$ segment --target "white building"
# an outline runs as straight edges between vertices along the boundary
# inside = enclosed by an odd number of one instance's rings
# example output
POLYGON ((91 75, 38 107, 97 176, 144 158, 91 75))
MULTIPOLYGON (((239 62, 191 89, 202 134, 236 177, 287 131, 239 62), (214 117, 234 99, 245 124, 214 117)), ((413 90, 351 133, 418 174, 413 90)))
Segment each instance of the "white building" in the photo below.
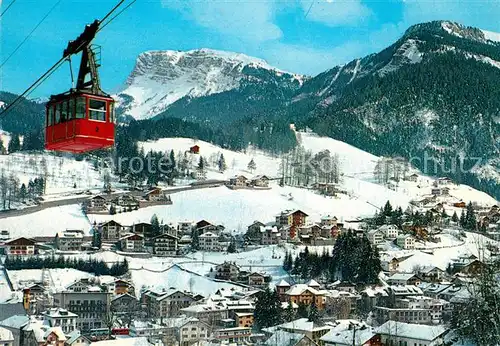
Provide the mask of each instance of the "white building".
POLYGON ((219 236, 211 232, 207 232, 199 236, 199 249, 203 251, 211 251, 215 252, 217 251, 221 251, 221 247, 219 243, 219 236))
POLYGON ((383 225, 379 227, 379 230, 383 232, 386 238, 391 239, 396 239, 399 234, 399 230, 397 226, 395 225, 383 225))
POLYGON ((411 250, 415 249, 415 239, 413 236, 404 234, 402 235, 397 236, 396 240, 396 244, 400 247, 406 250, 411 250))
POLYGON ((384 241, 384 232, 380 231, 382 230, 374 229, 376 230, 370 230, 368 233, 368 238, 370 242, 374 245, 382 244, 384 241))
POLYGON ((62 251, 80 251, 84 241, 84 230, 66 230, 66 231, 58 233, 55 242, 58 249, 62 251))
POLYGON ((375 330, 380 334, 382 344, 390 346, 405 345, 413 345, 432 346, 443 345, 444 343, 443 337, 447 330, 444 326, 434 326, 420 325, 400 322, 392 321, 388 321, 375 330))
POLYGON ((65 309, 59 308, 52 308, 42 313, 45 322, 46 320, 50 327, 61 327, 62 331, 66 334, 70 333, 76 329, 76 320, 78 315, 69 311, 65 309))

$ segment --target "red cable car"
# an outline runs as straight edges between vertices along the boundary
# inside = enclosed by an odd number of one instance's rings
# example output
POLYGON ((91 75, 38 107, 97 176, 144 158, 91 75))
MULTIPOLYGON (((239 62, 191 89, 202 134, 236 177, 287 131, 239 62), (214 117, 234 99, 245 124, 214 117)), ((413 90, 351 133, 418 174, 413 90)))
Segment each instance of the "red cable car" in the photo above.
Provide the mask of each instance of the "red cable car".
POLYGON ((97 70, 100 65, 98 61, 95 45, 91 48, 90 44, 98 31, 100 22, 96 20, 93 24, 87 25, 83 33, 74 41, 70 41, 65 51, 63 57, 67 58, 82 51, 82 56, 76 88, 62 94, 52 95, 46 107, 45 149, 50 150, 78 153, 82 153, 112 147, 115 141, 114 99, 102 91, 97 70), (88 82, 86 76, 90 76, 88 82))

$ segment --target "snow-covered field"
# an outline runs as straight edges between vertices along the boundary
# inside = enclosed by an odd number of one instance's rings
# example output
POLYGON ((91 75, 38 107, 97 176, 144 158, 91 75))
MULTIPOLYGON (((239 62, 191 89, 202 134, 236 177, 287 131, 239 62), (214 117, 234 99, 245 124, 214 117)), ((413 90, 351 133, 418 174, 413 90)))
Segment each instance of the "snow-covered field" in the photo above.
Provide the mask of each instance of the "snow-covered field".
POLYGON ((12 238, 24 236, 26 237, 37 236, 54 236, 59 232, 69 229, 79 229, 84 230, 85 234, 89 234, 91 226, 88 220, 83 214, 79 205, 68 205, 59 207, 49 208, 41 211, 26 215, 0 219, 0 229, 9 231, 12 238))
MULTIPOLYGON (((73 269, 64 268, 66 269, 47 269, 47 279, 52 281, 51 287, 56 291, 60 291, 75 281, 80 279, 93 277, 92 274, 73 269)), ((9 275, 15 290, 21 290, 28 285, 35 283, 42 283, 42 269, 25 269, 23 270, 14 270, 8 271, 9 275)))

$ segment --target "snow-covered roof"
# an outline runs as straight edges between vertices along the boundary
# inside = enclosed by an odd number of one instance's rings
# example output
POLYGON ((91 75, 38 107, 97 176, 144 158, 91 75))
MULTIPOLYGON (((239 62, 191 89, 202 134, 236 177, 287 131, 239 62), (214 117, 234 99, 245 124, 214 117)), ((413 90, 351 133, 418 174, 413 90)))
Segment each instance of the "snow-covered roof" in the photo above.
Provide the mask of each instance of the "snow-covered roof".
POLYGON ((276 329, 281 329, 299 331, 311 332, 321 330, 327 330, 332 329, 332 326, 328 325, 320 325, 317 323, 311 321, 307 318, 301 318, 299 319, 276 326, 274 326, 278 328, 276 329))
POLYGON ((0 327, 0 341, 5 342, 14 341, 14 337, 12 332, 6 328, 0 327))
POLYGON ((148 341, 146 337, 129 337, 125 338, 121 338, 114 340, 107 340, 95 342, 92 342, 92 345, 103 346, 149 346, 151 345, 148 341))
POLYGON ((356 345, 363 345, 371 339, 376 335, 375 329, 370 327, 366 327, 363 329, 349 329, 342 331, 331 330, 326 334, 319 339, 330 344, 339 345, 352 345, 354 340, 356 345))
POLYGON ((28 316, 24 315, 16 315, 8 318, 2 321, 0 321, 0 326, 8 327, 12 328, 19 329, 27 324, 28 324, 29 320, 30 320, 28 316))
POLYGON ((289 346, 293 346, 297 344, 303 337, 304 339, 304 335, 305 334, 288 332, 283 330, 276 330, 272 335, 264 344, 264 345, 269 346, 284 345, 289 346))
POLYGON ((59 308, 52 308, 48 310, 44 312, 43 311, 43 315, 53 318, 71 318, 79 316, 65 309, 59 308))
POLYGON ((376 327, 376 332, 383 335, 396 335, 399 337, 405 337, 425 341, 433 341, 444 334, 447 330, 444 326, 440 325, 436 326, 423 325, 419 324, 413 324, 394 321, 387 321, 387 322, 377 328, 376 327))
POLYGON ((312 279, 305 284, 311 287, 318 287, 320 286, 318 282, 317 282, 313 279, 312 279))
POLYGON ((326 291, 318 290, 305 284, 296 284, 286 291, 285 294, 293 296, 300 295, 307 291, 311 292, 314 295, 322 295, 326 294, 326 291))
POLYGON ((276 286, 285 287, 290 287, 290 284, 288 282, 283 279, 277 284, 276 285, 276 286))
POLYGON ((415 274, 411 273, 395 273, 387 280, 392 281, 396 280, 401 281, 407 281, 412 278, 415 277, 415 274))

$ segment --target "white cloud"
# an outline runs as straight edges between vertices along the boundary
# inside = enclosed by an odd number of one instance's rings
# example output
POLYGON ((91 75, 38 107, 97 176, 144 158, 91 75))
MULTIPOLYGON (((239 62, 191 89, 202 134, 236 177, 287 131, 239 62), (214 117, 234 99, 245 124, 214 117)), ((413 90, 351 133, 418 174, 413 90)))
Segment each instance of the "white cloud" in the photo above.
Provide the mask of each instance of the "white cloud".
POLYGON ((302 8, 307 15, 307 19, 325 24, 326 25, 334 27, 339 26, 354 26, 365 20, 373 14, 370 9, 361 3, 361 0, 324 0, 320 1, 300 0, 302 8))
POLYGON ((282 36, 282 30, 272 21, 274 20, 275 4, 273 0, 248 1, 194 0, 162 0, 163 6, 180 11, 187 18, 195 21, 200 25, 216 31, 226 35, 234 36, 243 41, 261 42, 278 39, 282 36))

